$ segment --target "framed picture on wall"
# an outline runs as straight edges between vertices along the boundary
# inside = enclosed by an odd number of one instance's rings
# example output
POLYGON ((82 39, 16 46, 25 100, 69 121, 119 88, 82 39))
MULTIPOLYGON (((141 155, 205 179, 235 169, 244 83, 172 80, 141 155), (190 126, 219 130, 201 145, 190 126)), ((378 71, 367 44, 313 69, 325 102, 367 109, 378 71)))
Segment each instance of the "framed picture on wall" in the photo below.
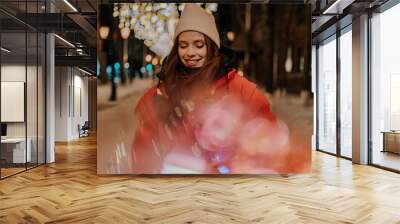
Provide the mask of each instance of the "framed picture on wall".
POLYGON ((24 106, 25 98, 25 82, 8 82, 2 81, 1 84, 1 122, 24 122, 24 114, 25 110, 24 106))

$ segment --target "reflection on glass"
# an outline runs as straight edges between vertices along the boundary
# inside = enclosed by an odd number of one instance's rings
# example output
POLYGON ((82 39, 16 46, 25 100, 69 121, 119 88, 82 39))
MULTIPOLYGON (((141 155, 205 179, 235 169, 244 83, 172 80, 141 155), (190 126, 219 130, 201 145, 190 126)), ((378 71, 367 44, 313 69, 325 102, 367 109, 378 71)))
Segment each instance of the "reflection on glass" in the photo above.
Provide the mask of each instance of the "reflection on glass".
MULTIPOLYGON (((39 32, 33 28, 1 12, 0 13, 3 23, 0 24, 1 42, 1 58, 0 62, 1 70, 1 102, 2 141, 0 147, 0 177, 3 178, 45 162, 45 78, 44 74, 45 56, 45 35, 39 32)), ((30 1, 19 1, 1 1, 0 6, 5 7, 14 12, 18 12, 21 17, 25 13, 44 13, 46 0, 30 1)), ((32 20, 37 20, 41 17, 30 15, 32 20)))
POLYGON ((29 145, 31 153, 27 165, 28 168, 33 167, 37 165, 37 72, 38 74, 37 65, 38 58, 37 45, 37 32, 27 32, 27 47, 28 51, 27 71, 27 109, 27 141, 29 145))
POLYGON ((45 61, 45 35, 39 32, 38 39, 39 37, 38 44, 38 75, 37 79, 38 85, 38 122, 38 134, 37 139, 38 154, 37 158, 38 160, 38 164, 42 164, 45 163, 45 75, 44 71, 45 61))
POLYGON ((340 77, 340 101, 341 139, 341 155, 350 158, 352 157, 352 34, 351 30, 341 35, 340 40, 340 70, 341 68, 340 77))
POLYGON ((2 178, 25 170, 26 161, 30 161, 30 157, 31 153, 30 148, 30 141, 27 145, 26 136, 25 103, 26 79, 26 37, 25 33, 3 33, 1 35, 1 43, 2 47, 6 47, 10 51, 1 51, 1 98, 1 122, 6 125, 6 134, 2 137, 1 144, 2 178))
POLYGON ((400 38, 400 30, 395 28, 400 20, 400 4, 399 4, 380 14, 376 14, 372 19, 372 64, 371 97, 372 143, 372 163, 398 170, 400 170, 400 112, 399 107, 400 85, 400 66, 398 54, 400 51, 400 46, 398 41, 400 38))
POLYGON ((318 51, 318 113, 318 149, 325 151, 332 153, 336 153, 336 42, 335 37, 332 37, 331 40, 319 46, 318 51))

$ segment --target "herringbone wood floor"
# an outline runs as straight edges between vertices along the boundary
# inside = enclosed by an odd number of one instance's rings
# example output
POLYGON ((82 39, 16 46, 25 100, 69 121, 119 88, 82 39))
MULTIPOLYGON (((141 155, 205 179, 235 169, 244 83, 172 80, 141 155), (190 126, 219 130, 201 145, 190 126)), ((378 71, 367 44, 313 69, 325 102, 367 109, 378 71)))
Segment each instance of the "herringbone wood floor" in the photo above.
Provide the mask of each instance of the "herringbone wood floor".
POLYGON ((352 162, 314 151, 312 173, 287 177, 277 176, 249 176, 245 175, 233 176, 96 176, 96 138, 90 137, 80 141, 57 145, 57 163, 40 167, 7 179, 0 181, 0 223, 173 223, 324 223, 400 223, 400 175, 367 166, 351 165, 352 162))

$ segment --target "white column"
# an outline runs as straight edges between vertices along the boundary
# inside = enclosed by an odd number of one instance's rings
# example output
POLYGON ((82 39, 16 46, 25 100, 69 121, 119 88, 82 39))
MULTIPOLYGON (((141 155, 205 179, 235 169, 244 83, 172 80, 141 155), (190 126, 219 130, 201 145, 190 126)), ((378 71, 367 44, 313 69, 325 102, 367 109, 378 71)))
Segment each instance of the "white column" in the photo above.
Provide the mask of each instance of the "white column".
POLYGON ((352 61, 352 70, 353 75, 352 82, 352 93, 353 97, 352 102, 352 159, 354 163, 361 164, 368 164, 368 15, 361 15, 361 16, 353 19, 352 30, 353 31, 352 38, 352 48, 353 52, 352 61))
POLYGON ((46 68, 46 104, 47 102, 46 111, 46 147, 46 163, 51 163, 55 161, 55 147, 54 143, 55 129, 55 69, 54 71, 55 65, 55 51, 54 34, 46 34, 46 59, 47 63, 46 68))
MULTIPOLYGON (((55 130, 55 41, 54 36, 51 32, 46 35, 46 80, 46 163, 51 163, 55 162, 55 146, 54 142, 55 130)), ((54 6, 50 1, 46 1, 46 12, 54 12, 54 6)))

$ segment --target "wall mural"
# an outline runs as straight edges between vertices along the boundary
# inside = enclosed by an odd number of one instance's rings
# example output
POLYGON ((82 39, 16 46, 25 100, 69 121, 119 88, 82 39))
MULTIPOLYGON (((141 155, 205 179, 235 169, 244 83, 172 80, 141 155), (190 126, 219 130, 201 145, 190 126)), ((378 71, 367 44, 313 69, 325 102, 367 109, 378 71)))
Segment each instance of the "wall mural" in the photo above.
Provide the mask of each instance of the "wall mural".
POLYGON ((301 173, 309 171, 311 159, 311 142, 313 111, 310 64, 311 37, 310 32, 311 14, 309 5, 185 3, 117 3, 99 5, 98 54, 98 167, 98 174, 254 174, 301 173))

